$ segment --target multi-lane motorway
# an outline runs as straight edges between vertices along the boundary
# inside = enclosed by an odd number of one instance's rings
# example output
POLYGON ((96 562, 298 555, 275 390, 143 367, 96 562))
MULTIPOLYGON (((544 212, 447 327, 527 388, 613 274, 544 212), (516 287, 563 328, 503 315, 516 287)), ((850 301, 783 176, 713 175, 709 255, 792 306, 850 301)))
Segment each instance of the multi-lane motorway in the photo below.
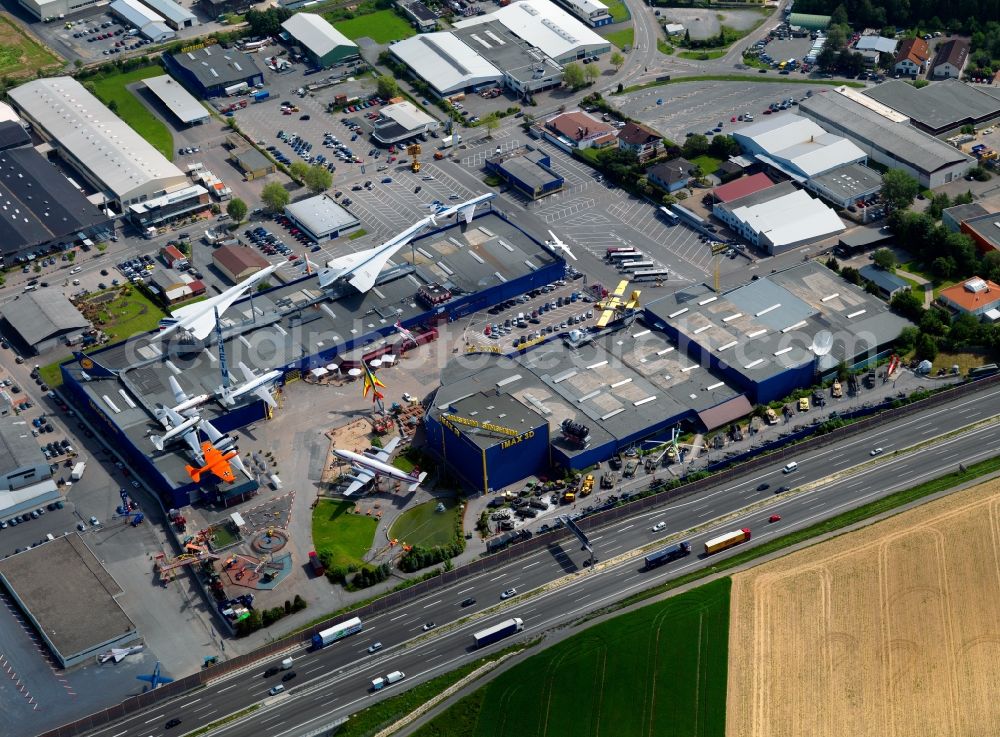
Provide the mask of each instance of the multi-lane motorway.
MULTIPOLYGON (((535 635, 654 584, 710 564, 701 553, 705 540, 721 531, 750 526, 754 538, 742 548, 765 541, 953 469, 994 455, 1000 444, 1000 424, 992 423, 936 442, 909 453, 897 455, 893 452, 938 438, 958 428, 1000 416, 1000 388, 992 387, 944 406, 929 409, 903 420, 797 457, 798 471, 783 475, 780 462, 725 486, 589 532, 597 555, 604 563, 590 570, 582 566, 587 556, 574 541, 565 541, 410 603, 405 608, 367 619, 364 631, 318 652, 295 652, 295 678, 286 683, 286 692, 270 698, 266 691, 282 677, 263 678, 265 664, 92 732, 100 737, 137 737, 166 734, 165 724, 170 718, 182 721, 170 734, 185 733, 258 702, 264 703, 253 715, 212 732, 230 737, 265 734, 275 737, 297 737, 351 713, 403 687, 434 676, 482 655, 473 650, 471 633, 512 615, 525 620, 525 635, 535 635), (623 559, 628 552, 694 529, 686 535, 695 552, 689 557, 650 571, 643 571, 641 557, 623 559), (375 694, 370 691, 371 679, 399 669, 408 674, 403 683, 375 694), (499 593, 515 586, 520 596, 502 605, 499 593), (383 642, 383 650, 371 655, 366 650, 373 641, 383 642), (650 530, 659 520, 668 523, 665 530, 655 533, 650 530), (781 514, 782 520, 771 525, 767 521, 771 514, 781 514), (783 484, 793 489, 778 496, 774 491, 783 484), (464 608, 459 604, 471 596, 477 603, 464 608), (437 625, 430 633, 421 628, 429 621, 437 625), (883 455, 872 458, 872 449, 882 447, 883 455)), ((712 561, 731 555, 731 551, 713 556, 712 561)))

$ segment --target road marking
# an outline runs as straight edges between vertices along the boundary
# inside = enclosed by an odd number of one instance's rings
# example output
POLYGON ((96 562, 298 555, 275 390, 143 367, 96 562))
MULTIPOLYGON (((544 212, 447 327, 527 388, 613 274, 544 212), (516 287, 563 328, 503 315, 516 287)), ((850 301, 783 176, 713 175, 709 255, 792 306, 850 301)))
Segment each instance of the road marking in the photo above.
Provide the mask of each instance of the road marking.
POLYGON ((473 590, 476 587, 470 587, 457 592, 456 591, 456 595, 459 595, 473 590))
POLYGON ((206 713, 200 715, 199 718, 207 717, 208 716, 212 714, 217 713, 218 709, 213 709, 212 711, 204 712, 206 713))
POLYGON ((213 708, 213 704, 209 704, 209 705, 204 706, 197 710, 195 710, 195 714, 196 713, 203 711, 207 709, 213 708))
POLYGON ((493 578, 489 579, 489 582, 495 581, 509 574, 505 572, 493 578))
POLYGON ((409 616, 409 613, 405 613, 394 617, 389 620, 390 622, 399 619, 409 616))
POLYGON ((629 524, 629 525, 619 528, 619 532, 624 531, 630 529, 636 525, 632 524, 629 524))
POLYGON ((318 665, 318 666, 305 670, 302 671, 303 675, 308 674, 315 671, 323 669, 327 666, 323 665, 318 665))
POLYGON ((523 570, 529 567, 536 565, 540 563, 540 561, 536 561, 534 562, 523 566, 522 570, 523 570))
POLYGON ((223 692, 236 687, 236 686, 240 685, 242 685, 238 682, 224 688, 218 690, 219 693, 223 692))
POLYGON ((144 722, 146 724, 148 724, 163 718, 166 714, 161 714, 159 715, 154 717, 144 722))
POLYGON ((595 542, 601 539, 602 539, 603 536, 598 536, 590 538, 591 542, 595 542))
POLYGON ((179 708, 183 708, 195 703, 197 703, 201 701, 201 697, 194 699, 193 700, 179 705, 179 708))
POLYGON ((112 736, 113 737, 120 737, 123 735, 127 734, 128 730, 125 730, 112 736))
POLYGON ((608 553, 612 552, 621 548, 624 547, 624 543, 617 546, 604 550, 603 552, 608 553))
POLYGON ((423 606, 424 609, 429 608, 433 606, 442 602, 444 600, 440 599, 423 606))

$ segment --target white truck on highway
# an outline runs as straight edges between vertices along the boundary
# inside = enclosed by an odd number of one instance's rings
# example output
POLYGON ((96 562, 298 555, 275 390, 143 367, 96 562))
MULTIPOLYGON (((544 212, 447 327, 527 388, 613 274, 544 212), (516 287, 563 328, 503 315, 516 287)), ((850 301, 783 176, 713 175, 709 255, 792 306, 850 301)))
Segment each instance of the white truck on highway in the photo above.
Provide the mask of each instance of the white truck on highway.
POLYGON ((388 685, 392 685, 405 678, 405 673, 397 670, 387 674, 384 678, 380 677, 373 679, 372 684, 372 690, 377 691, 388 685))

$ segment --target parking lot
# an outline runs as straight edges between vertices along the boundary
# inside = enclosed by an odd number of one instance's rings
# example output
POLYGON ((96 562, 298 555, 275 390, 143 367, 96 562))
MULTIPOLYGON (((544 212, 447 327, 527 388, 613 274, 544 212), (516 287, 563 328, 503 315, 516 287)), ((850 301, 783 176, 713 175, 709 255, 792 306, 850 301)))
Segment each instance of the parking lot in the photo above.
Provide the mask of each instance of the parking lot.
POLYGON ((731 119, 750 112, 758 119, 770 104, 789 98, 801 101, 810 89, 809 85, 795 84, 707 81, 688 84, 674 84, 650 88, 615 98, 616 106, 625 114, 649 125, 680 145, 688 133, 704 134, 713 130, 721 121, 723 133, 729 134, 744 124, 731 119))

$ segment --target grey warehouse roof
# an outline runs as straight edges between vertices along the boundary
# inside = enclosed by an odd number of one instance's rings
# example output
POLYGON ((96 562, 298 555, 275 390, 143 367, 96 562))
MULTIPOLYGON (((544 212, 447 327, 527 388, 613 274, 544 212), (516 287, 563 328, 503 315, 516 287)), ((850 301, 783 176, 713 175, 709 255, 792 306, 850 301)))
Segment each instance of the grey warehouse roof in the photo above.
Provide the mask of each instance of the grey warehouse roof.
POLYGON ((0 474, 6 474, 13 470, 21 467, 48 464, 40 448, 37 440, 32 436, 30 424, 12 415, 0 419, 0 474))
POLYGON ((881 187, 882 181, 881 175, 876 171, 860 164, 855 163, 843 166, 812 178, 812 182, 827 192, 845 199, 861 196, 869 193, 881 187))
POLYGON ((208 88, 223 85, 227 86, 263 74, 253 57, 235 49, 225 49, 216 44, 199 49, 178 53, 170 58, 173 62, 190 71, 204 87, 208 88))
POLYGON ((957 149, 920 131, 906 123, 894 123, 878 113, 832 90, 824 90, 799 103, 800 112, 821 122, 829 121, 851 135, 892 154, 899 159, 908 163, 916 169, 927 174, 972 159, 957 149))
POLYGON ((930 84, 921 90, 902 80, 891 80, 865 90, 864 94, 907 116, 931 130, 946 130, 960 125, 970 119, 974 120, 987 119, 1000 115, 1000 99, 958 80, 949 80, 930 84))
POLYGON ((109 6, 110 10, 120 15, 129 23, 139 29, 143 28, 147 25, 155 23, 164 23, 164 17, 155 12, 149 7, 135 0, 113 0, 109 6))
POLYGON ((823 361, 824 365, 835 365, 841 361, 854 362, 855 357, 893 340, 909 322, 889 311, 885 303, 842 279, 834 272, 815 262, 806 262, 718 295, 706 285, 693 285, 647 305, 647 311, 680 332, 688 340, 715 354, 751 382, 759 382, 778 375, 790 368, 812 363, 815 357, 810 347, 818 332, 829 331, 833 337, 833 348, 823 361))
POLYGON ((188 23, 197 23, 197 18, 192 12, 178 4, 172 0, 142 0, 144 4, 162 16, 167 20, 172 21, 178 25, 182 26, 188 23))
POLYGON ((0 151, 0 250, 9 253, 71 235, 104 222, 108 219, 47 160, 31 147, 0 151))
POLYGON ((58 335, 87 328, 89 324, 72 303, 58 291, 45 289, 22 294, 2 307, 2 315, 26 342, 33 345, 58 335))
POLYGON ((341 46, 346 46, 357 49, 357 45, 320 16, 312 13, 301 12, 293 15, 281 24, 283 28, 297 41, 318 57, 322 57, 341 46))
POLYGON ((359 224, 359 220, 326 194, 322 194, 287 205, 284 211, 317 236, 355 226, 359 224))
POLYGON ((881 288, 890 293, 909 286, 908 282, 892 273, 879 268, 873 264, 868 264, 859 270, 860 275, 865 279, 871 281, 881 288))
POLYGON ((525 154, 504 159, 499 167, 511 176, 531 187, 536 188, 543 187, 559 180, 559 176, 539 162, 540 159, 545 158, 545 154, 538 151, 524 153, 525 154))
POLYGON ((54 77, 34 80, 9 90, 8 96, 26 116, 35 121, 74 159, 84 166, 95 180, 99 181, 118 198, 128 200, 137 192, 146 193, 147 189, 157 186, 161 188, 187 181, 182 172, 128 125, 114 114, 76 80, 70 77, 54 77))
POLYGON ((168 75, 161 75, 143 80, 147 88, 161 100, 179 120, 187 124, 194 123, 209 118, 209 113, 204 106, 179 83, 168 75))

